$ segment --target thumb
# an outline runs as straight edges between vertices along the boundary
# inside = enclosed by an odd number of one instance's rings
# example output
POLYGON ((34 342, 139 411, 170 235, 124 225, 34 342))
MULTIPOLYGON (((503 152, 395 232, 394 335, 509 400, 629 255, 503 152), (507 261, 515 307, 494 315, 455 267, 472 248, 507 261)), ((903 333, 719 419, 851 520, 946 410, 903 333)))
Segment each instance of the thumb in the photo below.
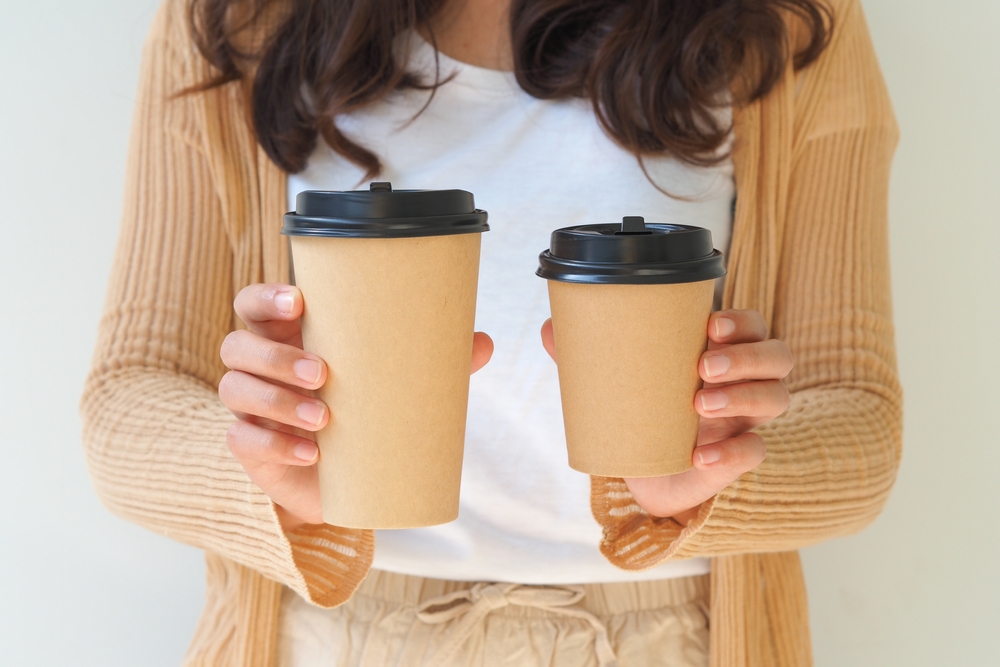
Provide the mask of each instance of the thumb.
POLYGON ((491 358, 494 350, 494 344, 491 338, 486 333, 480 332, 474 332, 471 368, 471 373, 475 373, 487 364, 491 358))
POLYGON ((553 327, 551 318, 548 318, 543 324, 540 331, 543 346, 552 359, 557 362, 557 358, 554 339, 553 327))

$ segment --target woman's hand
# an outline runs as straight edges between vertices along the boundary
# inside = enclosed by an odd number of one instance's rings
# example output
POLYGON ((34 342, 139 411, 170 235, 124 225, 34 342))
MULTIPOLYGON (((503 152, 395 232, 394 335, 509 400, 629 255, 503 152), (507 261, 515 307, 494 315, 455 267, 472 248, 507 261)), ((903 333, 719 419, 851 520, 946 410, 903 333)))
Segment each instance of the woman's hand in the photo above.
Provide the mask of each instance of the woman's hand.
MULTIPOLYGON (((753 310, 727 310, 713 313, 708 324, 709 345, 699 362, 699 372, 706 385, 695 395, 695 408, 701 416, 697 445, 693 453, 693 469, 676 475, 647 478, 626 478, 625 482, 637 503, 653 516, 671 516, 684 525, 696 516, 701 505, 748 471, 758 466, 764 460, 766 448, 762 438, 751 430, 772 420, 787 409, 790 395, 781 380, 792 370, 793 362, 789 347, 781 341, 767 339, 767 328, 762 316, 753 310)), ((552 357, 556 359, 551 324, 548 320, 542 328, 543 345, 552 357)))
MULTIPOLYGON (((316 463, 320 454, 312 434, 327 425, 332 418, 326 404, 310 395, 325 383, 331 372, 321 358, 302 350, 300 318, 303 311, 303 297, 297 287, 281 284, 254 284, 241 290, 234 301, 235 312, 249 328, 229 333, 221 348, 222 361, 231 369, 220 382, 219 397, 238 419, 227 431, 227 445, 251 478, 273 501, 284 529, 289 530, 307 523, 322 524, 322 517, 316 463)), ((494 344, 486 334, 475 332, 471 372, 477 371, 490 360, 494 344)))

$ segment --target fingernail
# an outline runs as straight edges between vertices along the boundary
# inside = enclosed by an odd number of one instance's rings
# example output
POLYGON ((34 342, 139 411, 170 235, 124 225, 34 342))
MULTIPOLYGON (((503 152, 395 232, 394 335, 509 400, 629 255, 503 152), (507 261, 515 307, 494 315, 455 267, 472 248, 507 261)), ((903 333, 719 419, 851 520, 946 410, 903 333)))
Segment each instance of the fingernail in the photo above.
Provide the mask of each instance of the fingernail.
POLYGON ((700 465, 709 465, 718 462, 721 458, 721 451, 715 447, 703 446, 696 449, 700 465))
POLYGON ((293 448, 293 453, 296 458, 311 463, 317 458, 319 451, 316 445, 309 443, 300 443, 293 448))
POLYGON ((715 323, 716 333, 716 337, 721 339, 726 338, 734 334, 737 326, 733 320, 721 317, 716 319, 715 323))
POLYGON ((290 293, 285 292, 275 295, 274 300, 275 306, 280 313, 284 315, 290 315, 294 306, 295 300, 294 295, 290 293))
POLYGON ((730 369, 730 361, 726 356, 721 354, 704 357, 704 363, 705 373, 708 378, 719 376, 724 374, 730 369))
POLYGON ((712 411, 719 410, 728 406, 729 400, 726 393, 719 391, 705 391, 700 394, 702 403, 703 409, 707 411, 712 411))
POLYGON ((321 366, 316 360, 305 358, 294 361, 293 368, 294 375, 301 380, 310 384, 315 384, 319 382, 321 371, 321 366))
POLYGON ((305 402, 299 404, 296 409, 296 413, 299 419, 310 424, 318 426, 323 420, 325 413, 325 407, 319 404, 305 402))

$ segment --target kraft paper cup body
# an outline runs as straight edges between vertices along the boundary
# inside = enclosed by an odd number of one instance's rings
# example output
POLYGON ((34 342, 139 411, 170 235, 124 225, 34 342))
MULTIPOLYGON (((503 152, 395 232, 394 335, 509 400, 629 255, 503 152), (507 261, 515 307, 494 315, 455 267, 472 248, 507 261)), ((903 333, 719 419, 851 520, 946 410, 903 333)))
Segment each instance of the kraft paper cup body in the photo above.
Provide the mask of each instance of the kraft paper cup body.
POLYGON ((697 363, 707 344, 707 323, 712 309, 714 280, 675 284, 582 284, 552 280, 548 283, 569 464, 574 469, 591 475, 617 477, 643 477, 675 474, 690 469, 700 418, 694 408, 695 394, 701 385, 697 363))
POLYGON ((467 408, 481 238, 480 232, 408 238, 353 238, 291 237, 296 281, 305 299, 302 327, 304 348, 321 356, 329 364, 329 380, 317 393, 331 411, 330 424, 316 434, 321 454, 318 463, 324 522, 353 528, 407 528, 441 524, 457 519, 467 408))
POLYGON ((705 228, 663 223, 647 224, 640 216, 626 216, 621 223, 588 224, 558 229, 551 234, 550 247, 539 255, 538 276, 547 279, 569 463, 572 468, 595 476, 646 477, 676 474, 690 469, 700 418, 694 407, 695 395, 701 385, 698 362, 708 343, 707 326, 711 312, 716 279, 725 274, 722 252, 713 248, 711 232, 705 228))

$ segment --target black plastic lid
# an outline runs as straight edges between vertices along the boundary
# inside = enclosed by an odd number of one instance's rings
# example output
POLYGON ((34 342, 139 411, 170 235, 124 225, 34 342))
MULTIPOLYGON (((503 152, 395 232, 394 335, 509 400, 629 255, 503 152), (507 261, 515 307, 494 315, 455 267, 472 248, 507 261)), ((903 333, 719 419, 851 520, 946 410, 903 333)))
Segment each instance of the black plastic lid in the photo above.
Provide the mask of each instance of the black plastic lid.
POLYGON ((628 216, 619 224, 593 224, 558 229, 551 234, 550 249, 540 253, 537 275, 547 279, 565 282, 605 284, 661 284, 695 282, 717 278, 725 275, 722 253, 714 249, 710 231, 699 227, 653 223, 646 225, 642 217, 628 216))
POLYGON ((303 191, 296 196, 296 211, 285 214, 282 234, 293 236, 380 238, 433 236, 484 232, 489 230, 486 212, 475 208, 473 194, 462 190, 392 190, 390 183, 373 182, 368 191, 303 191))

